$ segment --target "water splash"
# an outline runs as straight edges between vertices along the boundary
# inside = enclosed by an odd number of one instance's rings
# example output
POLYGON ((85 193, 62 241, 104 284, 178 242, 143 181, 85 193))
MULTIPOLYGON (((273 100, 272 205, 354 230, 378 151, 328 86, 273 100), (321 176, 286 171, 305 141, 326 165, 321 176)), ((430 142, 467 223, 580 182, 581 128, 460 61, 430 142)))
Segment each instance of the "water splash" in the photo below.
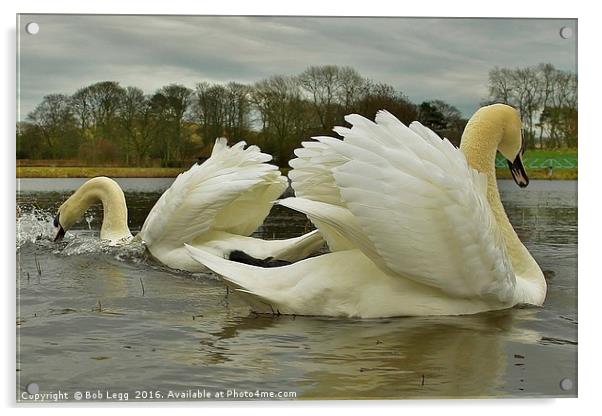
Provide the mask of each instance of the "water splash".
POLYGON ((45 211, 33 207, 32 210, 28 212, 18 211, 18 214, 16 222, 16 246, 17 250, 27 243, 43 245, 48 242, 52 242, 56 231, 52 223, 53 219, 52 215, 45 211))
POLYGON ((53 215, 47 211, 39 209, 34 207, 26 211, 21 207, 18 211, 18 216, 16 222, 16 248, 18 252, 25 244, 30 244, 48 249, 55 255, 69 256, 80 255, 106 254, 113 256, 119 261, 140 263, 146 261, 147 257, 145 244, 140 241, 129 241, 122 244, 116 245, 104 240, 100 240, 97 231, 91 230, 91 223, 94 216, 86 216, 89 230, 78 230, 68 231, 61 242, 53 242, 56 234, 56 229, 53 224, 53 215))
POLYGON ((143 242, 137 241, 129 241, 122 244, 116 245, 106 240, 100 240, 97 235, 79 234, 64 246, 54 250, 54 254, 68 256, 98 254, 108 254, 121 261, 138 263, 146 260, 146 248, 143 242))
POLYGON ((90 212, 90 214, 85 216, 85 219, 88 225, 88 229, 91 230, 92 230, 91 224, 94 219, 94 217, 90 212))

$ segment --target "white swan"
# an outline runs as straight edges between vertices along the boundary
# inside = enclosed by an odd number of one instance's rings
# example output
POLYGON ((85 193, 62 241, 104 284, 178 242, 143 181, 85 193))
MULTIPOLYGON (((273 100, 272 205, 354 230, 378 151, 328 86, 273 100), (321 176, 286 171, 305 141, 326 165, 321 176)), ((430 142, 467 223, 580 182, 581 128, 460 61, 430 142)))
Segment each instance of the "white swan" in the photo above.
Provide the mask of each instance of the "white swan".
POLYGON ((279 203, 305 213, 319 229, 333 252, 282 267, 268 269, 232 262, 201 249, 188 247, 191 255, 237 287, 259 312, 291 314, 341 316, 368 318, 413 315, 456 315, 508 308, 518 304, 542 305, 546 294, 546 284, 542 271, 520 240, 509 222, 500 199, 495 176, 495 157, 498 150, 509 160, 512 173, 518 185, 526 186, 528 181, 521 162, 521 122, 517 111, 506 105, 493 105, 479 109, 470 120, 463 135, 460 150, 417 122, 407 127, 387 112, 379 112, 374 123, 356 114, 346 118, 353 128, 335 128, 344 141, 322 136, 297 150, 290 175, 297 197, 283 200, 279 203))
MULTIPOLYGON (((257 259, 273 258, 290 262, 305 258, 322 246, 323 240, 317 230, 296 238, 281 240, 265 240, 247 237, 261 225, 276 200, 287 187, 287 180, 276 167, 265 162, 272 160, 270 155, 262 153, 256 145, 245 148, 245 142, 240 142, 231 147, 227 147, 227 140, 222 138, 216 140, 210 159, 201 164, 197 164, 178 176, 153 207, 136 238, 144 241, 151 254, 162 263, 172 268, 195 272, 205 268, 193 259, 184 247, 185 243, 202 248, 220 256, 228 257, 234 249, 241 250, 257 259)), ((100 237, 114 244, 126 243, 133 239, 127 224, 127 207, 123 192, 116 182, 106 177, 97 177, 86 182, 60 206, 54 221, 57 232, 55 240, 60 239, 73 224, 80 219, 89 206, 100 201, 103 206, 103 219, 100 237)))

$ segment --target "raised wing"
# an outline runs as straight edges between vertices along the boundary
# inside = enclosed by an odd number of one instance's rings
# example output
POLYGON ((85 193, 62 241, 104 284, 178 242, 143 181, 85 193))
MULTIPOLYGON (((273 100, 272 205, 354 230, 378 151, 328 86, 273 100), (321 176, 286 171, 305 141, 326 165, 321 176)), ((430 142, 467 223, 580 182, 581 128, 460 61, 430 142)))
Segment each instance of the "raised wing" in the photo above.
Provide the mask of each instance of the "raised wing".
MULTIPOLYGON (((311 221, 318 229, 332 251, 339 251, 356 248, 356 244, 348 240, 349 228, 358 225, 353 216, 346 208, 333 175, 333 169, 348 161, 346 157, 341 155, 326 144, 316 141, 307 141, 302 143, 302 147, 295 149, 296 158, 292 159, 289 163, 292 169, 288 175, 291 180, 291 185, 295 192, 296 198, 287 198, 278 202, 282 205, 306 214, 311 221), (345 228, 347 232, 342 232, 341 227, 345 228)), ((328 137, 314 137, 315 139, 332 139, 328 137)))
MULTIPOLYGON (((464 155, 447 140, 442 140, 433 132, 416 122, 408 128, 387 112, 378 112, 375 123, 357 115, 345 117, 352 127, 335 129, 345 139, 318 138, 319 142, 338 154, 342 162, 330 169, 340 196, 340 202, 353 216, 358 226, 345 227, 346 220, 342 214, 329 215, 329 210, 306 208, 307 216, 323 216, 320 220, 344 235, 345 239, 359 248, 379 266, 386 271, 442 290, 449 294, 465 297, 491 297, 504 301, 509 300, 514 292, 515 278, 502 236, 486 198, 487 178, 468 166, 464 155)), ((292 201, 288 205, 300 205, 292 201)))
MULTIPOLYGON (((293 168, 289 173, 289 177, 296 196, 300 198, 306 198, 315 201, 323 202, 335 205, 344 205, 340 193, 333 176, 332 169, 339 166, 349 160, 335 151, 329 145, 316 141, 308 141, 302 143, 302 147, 295 149, 294 153, 298 157, 289 161, 289 165, 293 168)), ((315 140, 331 138, 316 137, 315 140)))
POLYGON ((273 201, 279 197, 287 186, 287 180, 280 173, 277 167, 266 163, 272 159, 270 155, 262 153, 257 146, 250 146, 245 149, 246 142, 240 142, 228 148, 226 139, 221 138, 216 140, 211 157, 202 164, 197 164, 187 171, 179 175, 171 186, 159 199, 149 214, 140 232, 141 237, 148 245, 161 243, 179 245, 190 242, 199 235, 211 229, 225 231, 240 235, 249 235, 262 223, 272 207, 273 201))

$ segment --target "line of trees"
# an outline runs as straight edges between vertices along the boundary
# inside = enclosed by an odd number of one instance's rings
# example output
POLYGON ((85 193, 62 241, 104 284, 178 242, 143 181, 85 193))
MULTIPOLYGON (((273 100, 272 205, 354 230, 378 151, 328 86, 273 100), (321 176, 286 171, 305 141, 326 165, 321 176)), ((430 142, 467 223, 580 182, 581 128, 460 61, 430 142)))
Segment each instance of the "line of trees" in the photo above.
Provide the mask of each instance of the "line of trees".
POLYGON ((105 81, 81 88, 72 95, 52 94, 45 96, 42 101, 17 128, 17 158, 42 159, 79 159, 91 164, 122 163, 129 165, 146 165, 153 158, 158 158, 167 164, 187 153, 198 151, 195 136, 196 127, 188 119, 191 91, 186 87, 174 84, 163 87, 149 97, 136 87, 121 87, 117 82, 105 81))
POLYGON ((274 155, 276 163, 285 166, 301 141, 318 134, 332 134, 333 126, 344 124, 344 115, 358 113, 372 118, 379 109, 387 109, 405 123, 419 120, 457 143, 466 122, 456 108, 439 100, 413 104, 402 92, 387 84, 378 83, 361 76, 354 68, 330 65, 310 67, 298 76, 274 76, 250 85, 233 82, 225 84, 198 83, 193 90, 178 84, 170 84, 147 96, 137 87, 123 87, 113 81, 103 81, 81 88, 71 95, 49 94, 17 127, 17 159, 76 159, 87 164, 107 164, 181 166, 193 160, 218 137, 223 136, 235 141, 243 139, 274 155))
POLYGON ((572 72, 559 70, 550 64, 540 64, 535 66, 511 69, 505 68, 495 68, 489 72, 489 85, 490 101, 495 102, 500 102, 512 104, 520 111, 523 123, 524 137, 529 148, 543 148, 577 147, 578 135, 577 120, 578 116, 577 97, 577 75, 572 72))
MULTIPOLYGON (((223 84, 200 82, 193 89, 177 84, 166 85, 149 96, 137 87, 123 87, 113 81, 103 81, 81 88, 71 95, 49 94, 17 127, 17 159, 75 159, 88 164, 185 166, 208 150, 217 136, 260 145, 263 150, 272 154, 277 164, 285 166, 300 142, 314 135, 331 134, 334 125, 344 125, 344 115, 356 112, 372 119, 378 110, 385 108, 405 123, 417 120, 458 144, 466 121, 454 106, 440 100, 413 103, 403 93, 392 86, 365 78, 352 68, 329 65, 310 67, 297 76, 274 76, 250 85, 233 82, 223 84)), ((539 146, 555 147, 576 145, 576 76, 556 70, 550 64, 534 68, 513 70, 496 68, 490 72, 490 100, 509 103, 518 107, 523 115, 530 147, 535 145, 536 129, 539 129, 539 146), (534 78, 540 83, 533 88, 534 78)))

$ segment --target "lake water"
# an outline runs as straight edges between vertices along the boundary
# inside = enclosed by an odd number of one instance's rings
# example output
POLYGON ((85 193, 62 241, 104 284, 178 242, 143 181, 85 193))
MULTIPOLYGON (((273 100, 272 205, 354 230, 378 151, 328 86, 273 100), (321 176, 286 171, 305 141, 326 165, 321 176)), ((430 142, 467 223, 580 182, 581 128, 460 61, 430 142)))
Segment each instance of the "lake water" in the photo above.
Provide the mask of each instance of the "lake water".
MULTIPOLYGON (((94 392, 96 397, 129 400, 172 399, 211 394, 211 399, 255 399, 280 392, 280 398, 315 399, 361 399, 496 397, 575 397, 577 390, 577 181, 533 181, 524 191, 509 181, 500 181, 502 199, 517 233, 543 269, 548 282, 548 295, 543 308, 527 307, 460 317, 436 317, 363 320, 256 315, 212 273, 190 274, 167 269, 148 257, 141 246, 117 249, 101 245, 97 240, 102 216, 100 207, 91 208, 83 221, 58 244, 51 241, 53 230, 50 222, 59 205, 84 179, 23 179, 17 182, 17 202, 20 213, 17 223, 17 400, 25 400, 25 386, 36 382, 41 393, 67 393, 70 401, 76 392, 94 392), (559 387, 563 378, 572 380, 572 389, 565 391, 559 387)), ((174 179, 120 179, 128 204, 131 232, 138 231, 153 204, 174 179)), ((306 217, 277 206, 256 235, 266 238, 286 238, 308 231, 306 217)))

